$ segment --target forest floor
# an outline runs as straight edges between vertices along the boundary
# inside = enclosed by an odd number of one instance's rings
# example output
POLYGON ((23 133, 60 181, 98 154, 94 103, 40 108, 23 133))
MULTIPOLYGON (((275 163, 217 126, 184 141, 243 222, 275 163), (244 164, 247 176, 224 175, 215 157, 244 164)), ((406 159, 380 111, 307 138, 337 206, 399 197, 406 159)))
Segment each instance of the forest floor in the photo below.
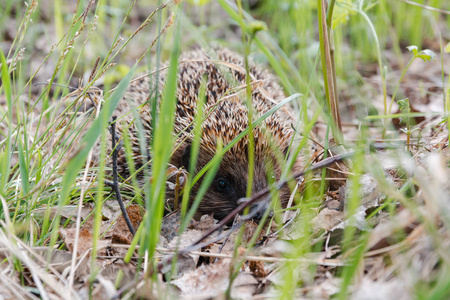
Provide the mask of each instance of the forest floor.
MULTIPOLYGON (((238 217, 232 226, 220 226, 211 214, 190 220, 186 230, 178 234, 183 219, 175 212, 161 219, 161 231, 138 235, 148 227, 141 226, 136 238, 130 233, 113 192, 103 185, 101 167, 82 162, 72 169, 78 154, 83 152, 81 140, 85 131, 86 112, 92 112, 92 105, 83 89, 94 75, 103 72, 88 91, 100 98, 107 95, 127 74, 137 60, 145 58, 137 67, 135 76, 154 68, 156 55, 164 62, 169 60, 175 42, 177 21, 181 19, 181 50, 226 47, 243 54, 242 29, 253 22, 251 17, 242 18, 242 24, 233 21, 233 14, 226 10, 227 0, 198 6, 186 1, 182 15, 173 2, 161 9, 161 26, 167 26, 158 49, 149 47, 157 38, 157 14, 146 23, 156 6, 137 3, 127 15, 124 3, 114 7, 96 5, 79 8, 75 2, 56 9, 46 2, 30 2, 27 6, 7 0, 0 24, 0 47, 7 59, 3 61, 0 94, 1 221, 0 236, 0 294, 3 299, 118 299, 164 299, 168 298, 205 299, 228 297, 239 299, 291 298, 300 299, 448 299, 450 295, 450 261, 449 76, 450 58, 448 20, 449 5, 436 15, 433 29, 444 36, 424 36, 417 48, 388 40, 381 49, 383 72, 376 57, 365 57, 350 38, 336 28, 337 87, 342 124, 343 144, 329 138, 329 120, 321 107, 325 92, 320 68, 314 64, 318 54, 317 30, 312 29, 311 50, 289 52, 274 20, 284 16, 267 13, 256 0, 250 14, 267 22, 268 30, 259 33, 251 49, 250 60, 278 75, 287 97, 297 91, 305 96, 292 109, 298 116, 305 105, 310 126, 307 161, 309 168, 334 155, 335 160, 323 169, 308 173, 295 183, 296 201, 287 210, 278 209, 266 224, 238 217), (96 57, 105 58, 111 48, 114 55, 93 73, 96 57), (75 170, 72 183, 66 170, 75 170), (156 242, 153 247, 144 236, 156 242), (300 64, 307 55, 307 66, 300 64), (118 33, 126 39, 117 41, 118 33)), ((144 223, 149 213, 131 185, 122 186, 128 213, 135 228, 144 223)), ((423 15, 431 13, 422 7, 423 15)), ((317 27, 317 17, 311 27, 317 27)))

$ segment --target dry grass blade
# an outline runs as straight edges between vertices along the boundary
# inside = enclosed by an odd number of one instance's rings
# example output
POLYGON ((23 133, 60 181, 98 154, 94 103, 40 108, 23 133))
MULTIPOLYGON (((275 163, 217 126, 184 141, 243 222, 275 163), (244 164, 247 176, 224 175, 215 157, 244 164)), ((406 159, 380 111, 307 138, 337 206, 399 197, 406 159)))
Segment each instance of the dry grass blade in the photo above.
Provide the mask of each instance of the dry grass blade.
POLYGON ((338 299, 450 299, 450 239, 449 98, 448 77, 450 60, 445 29, 449 26, 450 2, 444 0, 422 1, 337 1, 333 0, 277 1, 192 1, 164 0, 153 3, 146 1, 53 1, 31 1, 7 0, 0 4, 0 53, 7 53, 1 58, 0 114, 0 299, 136 299, 221 298, 338 299), (277 134, 293 133, 292 143, 280 145, 272 140, 266 146, 276 154, 255 162, 252 140, 259 143, 272 126, 286 122, 277 134), (112 115, 117 115, 117 133, 121 146, 118 171, 111 172, 111 147, 107 128, 112 115), (248 122, 221 148, 214 127, 224 134, 235 133, 228 122, 242 113, 248 122), (130 205, 128 213, 137 234, 131 235, 115 198, 121 198, 130 205), (212 196, 224 194, 222 176, 236 189, 224 201, 207 206, 212 196), (272 201, 259 222, 247 219, 258 214, 252 209, 246 216, 237 215, 253 204, 263 206, 272 201), (251 98, 255 107, 229 112, 226 103, 241 104, 251 98), (207 128, 211 129, 212 152, 202 147, 207 128), (259 111, 257 97, 264 97, 271 112, 259 111), (236 52, 236 59, 222 61, 222 51, 236 52), (342 150, 348 154, 322 159, 342 150), (247 184, 256 173, 259 179, 252 185, 247 184), (223 158, 234 151, 232 163, 223 158), (196 101, 180 105, 189 96, 196 101), (244 157, 244 166, 233 162, 244 157), (103 130, 108 136, 97 142, 103 130), (201 74, 193 78, 189 70, 201 74), (164 67, 170 56, 172 64, 164 67))
MULTIPOLYGON (((0 245, 8 249, 10 255, 14 254, 14 255, 22 264, 28 268, 36 285, 41 295, 45 299, 50 299, 47 293, 42 284, 43 283, 62 298, 66 297, 68 292, 67 288, 63 282, 57 280, 33 261, 24 250, 15 245, 15 243, 8 237, 11 234, 2 230, 0 233, 0 245)), ((78 298, 77 294, 73 290, 69 289, 72 297, 78 298)))

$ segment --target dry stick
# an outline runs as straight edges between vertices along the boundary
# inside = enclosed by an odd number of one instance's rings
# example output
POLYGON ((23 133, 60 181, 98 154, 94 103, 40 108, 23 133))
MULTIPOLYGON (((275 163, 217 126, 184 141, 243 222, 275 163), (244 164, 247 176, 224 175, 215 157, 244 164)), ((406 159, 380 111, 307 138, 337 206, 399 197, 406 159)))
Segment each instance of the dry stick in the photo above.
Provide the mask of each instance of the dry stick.
MULTIPOLYGON (((240 213, 247 207, 253 204, 262 198, 268 196, 270 192, 270 188, 268 187, 253 195, 249 200, 242 203, 230 213, 215 226, 209 230, 200 238, 194 243, 190 246, 179 252, 185 251, 189 251, 207 237, 233 219, 235 215, 240 213)), ((292 178, 281 180, 276 184, 275 188, 278 190, 285 186, 289 180, 293 179, 298 180, 306 173, 312 171, 328 166, 348 158, 352 156, 354 152, 350 152, 341 154, 325 159, 305 170, 297 173, 292 176, 292 178)))
POLYGON ((112 156, 113 172, 113 188, 119 205, 123 216, 129 229, 133 236, 135 235, 135 230, 127 213, 120 191, 118 180, 118 170, 117 161, 120 145, 116 147, 116 135, 115 128, 116 116, 114 116, 110 125, 110 129, 112 138, 112 146, 113 152, 112 156))
MULTIPOLYGON (((74 91, 78 89, 78 88, 66 85, 60 84, 53 82, 52 81, 51 85, 56 86, 67 88, 74 91)), ((33 86, 46 85, 50 84, 49 83, 48 81, 44 82, 38 82, 33 84, 33 86)))

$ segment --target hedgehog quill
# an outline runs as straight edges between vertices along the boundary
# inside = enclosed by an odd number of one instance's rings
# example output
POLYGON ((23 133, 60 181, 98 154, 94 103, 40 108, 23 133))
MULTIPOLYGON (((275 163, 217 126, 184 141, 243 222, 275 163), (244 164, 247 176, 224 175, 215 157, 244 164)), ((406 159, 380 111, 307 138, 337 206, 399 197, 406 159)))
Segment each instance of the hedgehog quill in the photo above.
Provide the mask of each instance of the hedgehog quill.
MULTIPOLYGON (((175 141, 173 154, 169 163, 178 168, 188 170, 193 136, 192 130, 202 79, 206 78, 205 111, 210 111, 201 126, 200 148, 194 176, 215 156, 217 142, 219 138, 225 146, 248 127, 248 110, 246 104, 246 74, 243 57, 225 49, 217 51, 213 60, 202 50, 191 51, 181 55, 178 70, 177 101, 174 128, 175 141)), ((290 144, 296 137, 293 129, 294 119, 286 110, 279 109, 264 120, 261 125, 253 128, 254 148, 254 175, 252 185, 253 194, 269 186, 268 174, 273 174, 273 181, 280 179, 283 160, 288 153, 290 144)), ((212 183, 197 209, 198 214, 213 214, 216 219, 222 219, 240 204, 238 200, 245 197, 248 183, 248 160, 249 138, 245 136, 223 155, 219 168, 212 183)), ((130 106, 140 107, 139 113, 143 126, 147 145, 151 145, 152 127, 151 106, 147 102, 150 96, 151 81, 148 75, 132 82, 115 111, 120 120, 117 125, 120 135, 127 134, 131 142, 135 167, 139 170, 146 161, 149 152, 141 154, 138 130, 134 124, 130 106)), ((272 74, 255 66, 250 67, 253 114, 257 119, 286 97, 272 74)), ((124 150, 120 150, 118 160, 119 174, 126 179, 130 174, 124 150)), ((285 206, 291 194, 290 189, 286 187, 279 191, 280 204, 285 206)), ((169 189, 166 194, 168 207, 173 208, 175 193, 169 189)), ((302 160, 296 157, 292 172, 302 170, 302 160)), ((190 201, 194 198, 201 184, 201 180, 192 187, 190 201)), ((165 74, 163 70, 160 75, 159 88, 163 89, 165 81, 165 74)), ((139 184, 144 185, 144 173, 137 174, 139 184)))

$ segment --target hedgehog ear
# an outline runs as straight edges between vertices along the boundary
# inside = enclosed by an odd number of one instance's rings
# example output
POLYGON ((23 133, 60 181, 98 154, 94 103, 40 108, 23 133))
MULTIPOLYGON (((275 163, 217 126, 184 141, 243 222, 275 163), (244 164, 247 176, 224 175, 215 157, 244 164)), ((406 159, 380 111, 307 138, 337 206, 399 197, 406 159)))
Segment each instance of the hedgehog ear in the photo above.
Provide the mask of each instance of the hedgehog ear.
POLYGON ((191 145, 189 142, 189 145, 188 143, 183 151, 183 153, 181 159, 181 166, 185 168, 188 172, 189 170, 190 161, 191 151, 191 145))

